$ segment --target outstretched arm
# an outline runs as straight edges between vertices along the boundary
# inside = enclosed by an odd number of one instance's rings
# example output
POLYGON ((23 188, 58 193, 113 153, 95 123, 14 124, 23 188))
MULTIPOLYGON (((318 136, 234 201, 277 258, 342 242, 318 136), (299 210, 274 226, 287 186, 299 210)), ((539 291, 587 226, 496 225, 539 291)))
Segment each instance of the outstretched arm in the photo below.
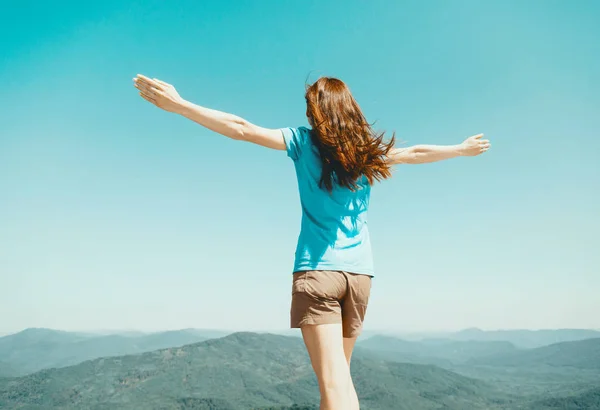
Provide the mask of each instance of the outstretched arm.
POLYGON ((482 140, 483 134, 479 134, 468 138, 462 143, 457 145, 442 146, 438 145, 417 145, 405 148, 394 148, 389 152, 388 157, 389 162, 393 164, 419 164, 435 162, 460 156, 474 156, 479 155, 488 150, 490 146, 489 140, 482 140))
POLYGON ((160 108, 183 116, 213 131, 233 139, 247 141, 270 148, 285 151, 286 147, 281 130, 263 128, 235 115, 199 106, 181 98, 173 86, 158 79, 151 79, 138 73, 133 82, 143 98, 160 108))

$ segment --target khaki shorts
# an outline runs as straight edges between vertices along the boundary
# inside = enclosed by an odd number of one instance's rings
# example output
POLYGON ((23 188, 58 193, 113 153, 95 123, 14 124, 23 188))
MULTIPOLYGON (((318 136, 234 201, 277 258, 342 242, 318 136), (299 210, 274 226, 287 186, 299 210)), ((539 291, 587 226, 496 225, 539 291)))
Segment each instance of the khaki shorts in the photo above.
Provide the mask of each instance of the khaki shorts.
POLYGON ((300 328, 305 325, 333 324, 342 323, 343 337, 348 338, 356 337, 360 334, 367 308, 371 287, 371 276, 340 271, 314 270, 295 272, 293 276, 291 311, 291 328, 300 328))

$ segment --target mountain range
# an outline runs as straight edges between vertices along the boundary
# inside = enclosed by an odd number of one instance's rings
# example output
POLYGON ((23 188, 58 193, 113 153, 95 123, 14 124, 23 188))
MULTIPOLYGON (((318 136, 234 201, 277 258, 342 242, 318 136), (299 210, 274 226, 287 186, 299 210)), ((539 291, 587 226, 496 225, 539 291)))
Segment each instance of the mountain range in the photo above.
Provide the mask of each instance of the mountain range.
POLYGON ((0 374, 16 376, 24 375, 48 368, 70 366, 90 359, 139 353, 170 347, 180 346, 226 335, 226 331, 187 329, 147 334, 128 335, 116 334, 103 335, 60 331, 48 329, 31 328, 18 333, 0 338, 0 374))
MULTIPOLYGON (((298 338, 266 334, 236 333, 225 337, 188 345, 139 354, 90 360, 71 367, 44 370, 25 377, 6 379, 0 385, 0 407, 8 409, 19 408, 112 408, 141 409, 200 408, 210 400, 222 409, 267 408, 271 406, 316 405, 318 396, 318 387, 302 341, 298 338)), ((490 409, 513 403, 516 399, 484 382, 466 377, 434 366, 381 361, 362 353, 353 358, 353 372, 364 409, 414 409, 443 407, 450 409, 490 409)))
MULTIPOLYGON (((227 335, 234 332, 221 330, 189 329, 150 333, 130 331, 110 334, 98 333, 68 332, 41 328, 31 328, 23 331, 0 338, 0 376, 19 376, 29 374, 47 368, 70 366, 90 359, 147 352, 163 348, 181 346, 227 335)), ((600 337, 600 332, 586 329, 565 329, 534 331, 529 330, 485 331, 474 328, 453 333, 412 335, 394 336, 366 332, 359 340, 358 345, 378 351, 385 360, 437 365, 447 369, 473 358, 472 365, 478 364, 477 359, 499 353, 498 360, 505 360, 501 354, 515 352, 517 362, 519 352, 524 349, 544 346, 561 342, 582 340, 600 337)), ((299 336, 299 332, 290 330, 276 333, 291 336, 299 336)))
MULTIPOLYGON (((29 329, 0 338, 0 409, 224 409, 292 409, 302 410, 318 408, 318 388, 301 338, 276 334, 187 329, 149 334, 107 335, 64 332, 47 329, 29 329)), ((554 343, 536 348, 524 348, 506 340, 458 340, 452 337, 406 340, 387 335, 375 335, 358 341, 353 361, 352 372, 363 409, 545 409, 600 409, 600 337, 554 343)), ((573 333, 558 331, 558 335, 547 335, 551 340, 575 337, 573 333)), ((597 334, 581 332, 579 336, 593 336, 597 334)))
POLYGON ((416 341, 442 339, 446 339, 460 341, 504 341, 509 342, 519 348, 533 348, 540 347, 556 343, 581 340, 600 337, 600 330, 590 329, 542 329, 538 330, 522 329, 492 330, 484 330, 477 328, 469 328, 454 332, 403 333, 375 332, 378 334, 385 334, 407 340, 416 341))

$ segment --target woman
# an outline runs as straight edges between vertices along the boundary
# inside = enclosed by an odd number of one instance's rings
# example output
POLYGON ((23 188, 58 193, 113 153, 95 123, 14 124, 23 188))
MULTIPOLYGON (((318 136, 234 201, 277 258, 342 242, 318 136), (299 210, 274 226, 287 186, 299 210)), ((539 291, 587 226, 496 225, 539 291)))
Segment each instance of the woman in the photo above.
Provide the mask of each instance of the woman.
POLYGON ((198 106, 181 98, 173 86, 160 80, 138 75, 133 81, 144 99, 167 111, 179 114, 211 130, 233 139, 246 141, 286 152, 295 165, 302 208, 302 222, 295 255, 291 309, 291 327, 300 329, 319 383, 322 409, 343 410, 360 408, 350 374, 350 363, 353 349, 365 317, 374 271, 366 216, 373 182, 391 177, 390 167, 395 164, 417 164, 438 161, 454 157, 479 155, 489 149, 490 143, 480 134, 469 138, 459 145, 449 146, 419 145, 403 149, 393 148, 394 138, 385 143, 382 134, 374 133, 346 85, 337 78, 321 78, 308 87, 305 95, 307 106, 306 114, 311 128, 265 129, 233 115, 198 106))

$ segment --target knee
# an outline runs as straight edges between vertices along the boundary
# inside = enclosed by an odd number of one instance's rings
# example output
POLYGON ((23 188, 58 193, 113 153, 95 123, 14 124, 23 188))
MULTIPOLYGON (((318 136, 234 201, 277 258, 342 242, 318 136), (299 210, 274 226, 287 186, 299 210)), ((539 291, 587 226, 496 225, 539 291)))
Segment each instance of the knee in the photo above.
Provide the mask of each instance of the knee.
POLYGON ((335 378, 329 378, 321 380, 320 389, 322 394, 330 397, 341 396, 345 397, 348 393, 350 386, 349 379, 346 377, 339 377, 335 378))

